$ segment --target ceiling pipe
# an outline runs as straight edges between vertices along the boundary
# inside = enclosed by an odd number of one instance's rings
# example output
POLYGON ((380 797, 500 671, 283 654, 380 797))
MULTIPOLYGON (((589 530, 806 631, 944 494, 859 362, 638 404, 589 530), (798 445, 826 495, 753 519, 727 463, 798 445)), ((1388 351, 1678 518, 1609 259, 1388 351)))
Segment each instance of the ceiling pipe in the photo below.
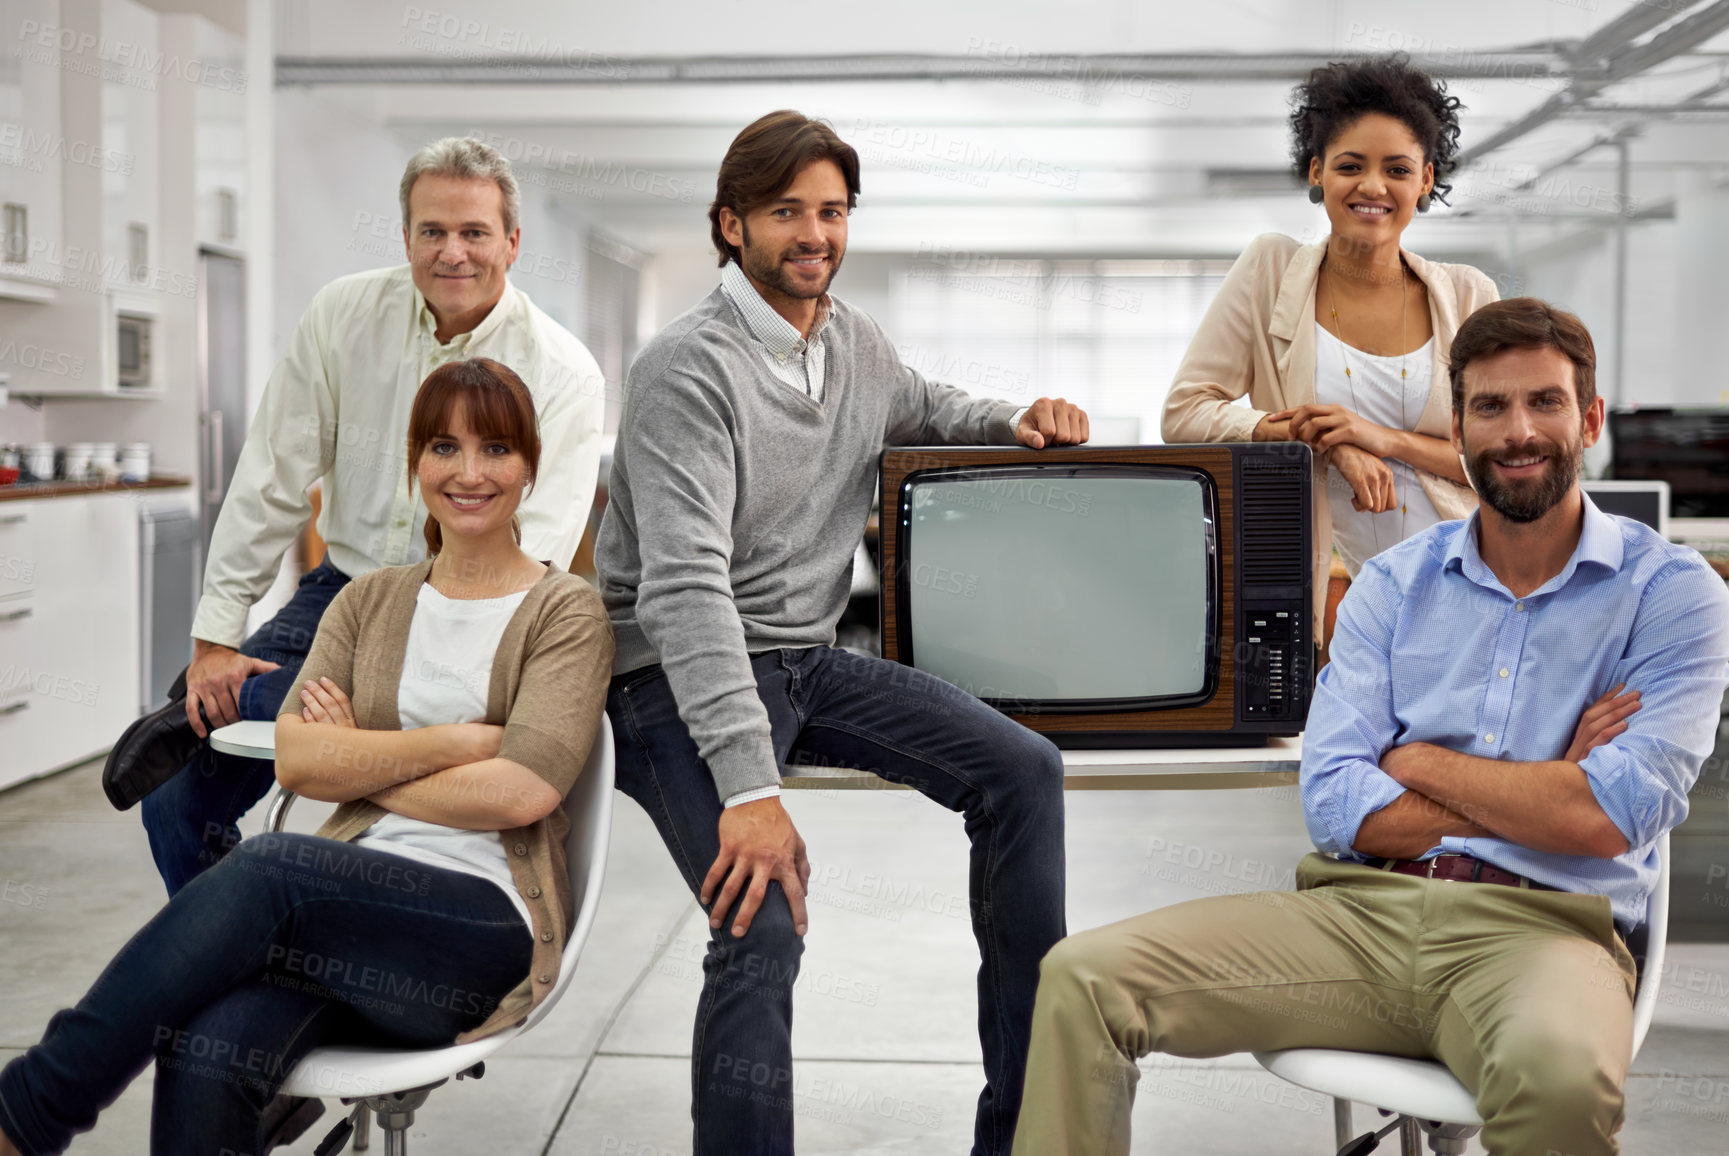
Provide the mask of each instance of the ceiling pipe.
POLYGON ((1642 44, 1633 44, 1633 38, 1699 2, 1695 0, 1673 0, 1673 12, 1666 7, 1638 5, 1597 32, 1580 47, 1589 46, 1595 60, 1574 60, 1592 71, 1575 73, 1567 89, 1550 97, 1545 102, 1458 156, 1461 170, 1580 106, 1597 93, 1699 45, 1729 26, 1729 0, 1721 0, 1671 23, 1642 44))
MULTIPOLYGON (((413 84, 583 85, 588 84, 679 84, 966 80, 1047 81, 1110 86, 1128 81, 1240 82, 1295 82, 1329 62, 1370 58, 1380 54, 1341 52, 1237 54, 1033 54, 981 41, 978 51, 959 55, 879 54, 814 56, 624 57, 560 51, 544 54, 478 56, 452 41, 449 57, 277 57, 276 85, 413 84)), ((1569 72, 1561 46, 1546 46, 1412 56, 1412 64, 1441 78, 1505 80, 1563 79, 1569 72)), ((1698 0, 1673 0, 1684 5, 1698 0)))

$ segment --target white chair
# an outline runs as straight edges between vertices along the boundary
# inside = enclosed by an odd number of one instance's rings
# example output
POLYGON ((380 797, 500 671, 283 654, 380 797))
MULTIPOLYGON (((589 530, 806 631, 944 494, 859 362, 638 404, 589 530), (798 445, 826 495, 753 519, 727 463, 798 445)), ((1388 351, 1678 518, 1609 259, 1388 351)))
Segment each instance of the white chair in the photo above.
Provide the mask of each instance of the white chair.
MULTIPOLYGON (((298 1064, 279 1091, 288 1097, 337 1098, 352 1106, 353 1149, 368 1148, 370 1115, 376 1115, 385 1137, 385 1156, 405 1155, 407 1131, 431 1091, 451 1078, 477 1078, 484 1074, 484 1060, 546 1017, 569 986, 597 911, 610 838, 614 780, 614 746, 610 722, 603 717, 585 767, 563 804, 570 824, 565 850, 576 916, 553 988, 522 1024, 467 1044, 428 1049, 330 1047, 313 1050, 298 1064)), ((212 746, 232 754, 273 758, 273 724, 242 722, 212 732, 212 746)), ((296 795, 279 787, 268 808, 266 830, 280 831, 296 795)), ((320 1146, 320 1156, 342 1151, 342 1140, 331 1147, 320 1146)))
MULTIPOLYGON (((1374 1142, 1352 1137, 1351 1102, 1361 1102, 1397 1119, 1375 1134, 1375 1140, 1396 1128, 1400 1131, 1401 1156, 1419 1156, 1419 1135, 1426 1135, 1431 1152, 1454 1155, 1465 1152, 1465 1142, 1483 1126, 1472 1095, 1440 1062, 1345 1050, 1299 1048, 1252 1054, 1265 1069, 1291 1083, 1334 1098, 1335 1140, 1341 1152, 1356 1156, 1373 1150, 1374 1142)), ((1647 905, 1647 919, 1640 933, 1645 939, 1640 981, 1634 1003, 1632 1054, 1636 1057, 1652 1023, 1661 982, 1666 943, 1670 873, 1670 839, 1666 832, 1658 842, 1659 875, 1647 905)), ((1636 958, 1642 955, 1636 943, 1629 946, 1636 958)))

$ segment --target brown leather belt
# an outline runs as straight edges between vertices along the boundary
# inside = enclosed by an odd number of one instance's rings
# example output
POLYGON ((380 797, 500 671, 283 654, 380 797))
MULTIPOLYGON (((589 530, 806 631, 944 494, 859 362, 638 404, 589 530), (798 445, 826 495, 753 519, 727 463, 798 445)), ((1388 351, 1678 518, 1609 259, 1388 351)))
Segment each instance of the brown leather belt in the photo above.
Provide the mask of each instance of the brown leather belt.
POLYGON ((1501 869, 1467 854, 1444 853, 1427 860, 1371 858, 1366 861, 1367 866, 1412 876, 1447 881, 1490 883, 1546 891, 1555 891, 1559 889, 1501 869))

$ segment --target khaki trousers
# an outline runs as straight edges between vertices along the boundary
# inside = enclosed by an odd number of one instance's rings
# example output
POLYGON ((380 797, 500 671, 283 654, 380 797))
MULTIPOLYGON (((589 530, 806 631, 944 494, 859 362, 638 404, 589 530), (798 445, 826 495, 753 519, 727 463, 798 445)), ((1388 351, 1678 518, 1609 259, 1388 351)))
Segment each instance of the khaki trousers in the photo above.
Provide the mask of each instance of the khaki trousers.
POLYGON ((1043 960, 1014 1156, 1127 1155, 1130 1115, 1139 1073, 1134 1060, 1153 1052, 1193 1058, 1293 1047, 1327 1047, 1440 1059, 1473 1094, 1485 1124, 1480 1139, 1493 1156, 1598 1156, 1616 1153, 1632 1034, 1633 961, 1615 930, 1607 897, 1408 877, 1311 854, 1299 864, 1296 892, 1265 892, 1185 902, 1063 939, 1043 960))

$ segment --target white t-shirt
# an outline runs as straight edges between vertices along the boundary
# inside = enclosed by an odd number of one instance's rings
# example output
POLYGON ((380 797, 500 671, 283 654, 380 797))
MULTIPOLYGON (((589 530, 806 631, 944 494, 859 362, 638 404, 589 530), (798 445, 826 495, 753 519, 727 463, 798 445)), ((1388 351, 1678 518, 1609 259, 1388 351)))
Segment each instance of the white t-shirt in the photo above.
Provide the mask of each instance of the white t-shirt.
MULTIPOLYGON (((1409 431, 1414 427, 1429 397, 1433 375, 1432 340, 1404 357, 1387 357, 1368 354, 1346 345, 1316 321, 1315 395, 1318 404, 1340 404, 1379 426, 1409 431), (1352 372, 1348 380, 1344 371, 1347 362, 1352 372)), ((1366 559, 1443 520, 1423 489, 1415 470, 1401 459, 1383 459, 1393 469, 1397 501, 1393 509, 1379 514, 1356 510, 1350 502, 1351 489, 1335 467, 1328 468, 1334 543, 1353 580, 1366 559)))
MULTIPOLYGON (((408 638, 397 702, 402 730, 434 725, 484 721, 493 660, 506 627, 528 591, 497 598, 456 600, 440 594, 429 582, 421 584, 408 638)), ((430 866, 476 875, 496 882, 516 906, 526 926, 532 929, 532 917, 514 882, 499 832, 475 831, 441 825, 389 813, 367 828, 354 843, 393 853, 430 866)))

